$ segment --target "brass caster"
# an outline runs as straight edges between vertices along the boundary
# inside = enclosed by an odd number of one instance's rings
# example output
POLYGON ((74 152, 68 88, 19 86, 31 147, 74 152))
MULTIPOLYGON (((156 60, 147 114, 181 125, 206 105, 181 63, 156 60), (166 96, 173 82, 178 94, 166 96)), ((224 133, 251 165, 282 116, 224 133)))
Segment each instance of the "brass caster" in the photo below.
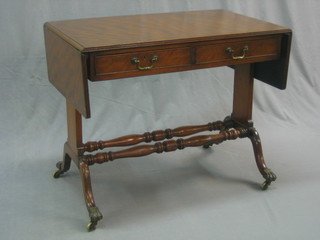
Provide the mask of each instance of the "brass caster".
POLYGON ((260 186, 262 190, 267 190, 271 183, 272 182, 276 180, 277 178, 277 177, 270 169, 266 168, 264 171, 263 177, 267 180, 265 182, 260 185, 262 186, 260 186))
POLYGON ((90 221, 87 225, 86 227, 88 232, 94 231, 96 228, 97 222, 94 222, 90 221))
POLYGON ((95 230, 97 224, 99 220, 101 220, 103 217, 98 208, 96 207, 92 207, 88 208, 89 212, 90 221, 87 225, 87 229, 89 232, 95 230))
POLYGON ((265 191, 266 190, 267 190, 271 183, 270 181, 266 181, 260 185, 261 190, 265 191))
POLYGON ((63 172, 61 170, 57 170, 53 172, 53 177, 57 179, 57 178, 61 177, 60 176, 63 172))
POLYGON ((63 175, 63 172, 65 171, 61 170, 62 164, 61 160, 60 162, 57 162, 56 167, 59 169, 53 172, 53 177, 55 178, 59 178, 62 173, 63 175))

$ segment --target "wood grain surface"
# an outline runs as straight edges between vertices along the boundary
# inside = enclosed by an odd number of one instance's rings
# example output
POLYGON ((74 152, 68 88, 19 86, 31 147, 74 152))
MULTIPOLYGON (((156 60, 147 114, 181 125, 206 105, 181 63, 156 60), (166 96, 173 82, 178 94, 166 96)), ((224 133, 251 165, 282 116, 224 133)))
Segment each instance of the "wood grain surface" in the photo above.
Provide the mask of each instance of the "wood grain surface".
POLYGON ((55 32, 76 48, 84 52, 89 52, 113 49, 130 48, 139 45, 140 47, 145 46, 160 45, 187 42, 221 39, 244 37, 288 32, 288 29, 277 25, 238 14, 224 10, 208 10, 204 11, 196 11, 169 13, 123 16, 59 21, 47 23, 47 27, 51 30, 55 32))
POLYGON ((86 56, 67 43, 57 35, 45 27, 44 28, 46 51, 48 74, 49 80, 68 101, 86 118, 90 118, 90 111, 87 74, 86 56))

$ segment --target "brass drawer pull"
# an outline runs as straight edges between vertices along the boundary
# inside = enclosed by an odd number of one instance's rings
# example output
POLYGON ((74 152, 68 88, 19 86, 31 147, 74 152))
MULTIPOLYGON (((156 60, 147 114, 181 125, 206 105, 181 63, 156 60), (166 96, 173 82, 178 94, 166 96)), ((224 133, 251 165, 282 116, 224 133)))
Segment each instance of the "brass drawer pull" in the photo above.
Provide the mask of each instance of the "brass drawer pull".
POLYGON ((245 58, 245 56, 249 49, 248 45, 245 45, 242 51, 243 54, 240 56, 234 56, 234 50, 230 47, 229 46, 226 50, 226 53, 231 53, 232 59, 236 60, 245 58))
POLYGON ((136 57, 132 58, 131 63, 137 65, 137 68, 142 71, 145 70, 149 70, 153 68, 154 63, 159 61, 159 59, 157 55, 154 55, 150 61, 151 65, 144 67, 143 68, 140 64, 140 60, 136 57))

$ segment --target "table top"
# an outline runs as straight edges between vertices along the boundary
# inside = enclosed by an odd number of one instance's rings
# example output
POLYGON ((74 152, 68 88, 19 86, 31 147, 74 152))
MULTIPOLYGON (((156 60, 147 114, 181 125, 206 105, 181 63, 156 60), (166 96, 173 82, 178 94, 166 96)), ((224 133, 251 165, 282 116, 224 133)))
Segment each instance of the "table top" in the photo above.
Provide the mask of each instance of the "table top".
POLYGON ((47 22, 44 26, 44 30, 49 80, 84 117, 90 118, 90 109, 88 85, 88 80, 97 81, 190 70, 221 66, 232 66, 237 64, 252 63, 254 68, 254 77, 264 82, 280 89, 285 89, 286 85, 291 41, 291 30, 277 25, 224 10, 207 10, 203 11, 197 11, 110 17, 47 22))
POLYGON ((210 40, 225 39, 273 34, 290 32, 290 29, 270 23, 224 10, 206 10, 204 11, 197 11, 139 15, 109 17, 61 21, 49 22, 44 25, 49 29, 54 32, 74 47, 82 52, 89 52, 113 49, 120 49, 131 48, 137 46, 141 47, 179 43, 210 40))

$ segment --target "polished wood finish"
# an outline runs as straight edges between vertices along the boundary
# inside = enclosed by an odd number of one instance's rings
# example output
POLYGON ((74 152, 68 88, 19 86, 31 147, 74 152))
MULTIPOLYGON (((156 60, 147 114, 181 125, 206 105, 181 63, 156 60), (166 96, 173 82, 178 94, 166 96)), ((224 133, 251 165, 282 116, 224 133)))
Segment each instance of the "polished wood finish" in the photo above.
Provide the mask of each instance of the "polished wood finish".
POLYGON ((174 137, 182 137, 205 131, 209 131, 220 130, 224 128, 225 124, 221 121, 216 121, 218 122, 209 123, 205 125, 190 126, 186 126, 180 127, 174 129, 158 130, 151 132, 147 132, 143 134, 130 135, 110 140, 106 141, 92 142, 88 142, 84 144, 82 150, 86 152, 92 152, 100 149, 101 150, 105 148, 127 146, 136 145, 136 144, 144 142, 148 143, 152 141, 161 141, 165 139, 170 139, 174 137))
POLYGON ((80 113, 73 107, 72 103, 71 103, 67 101, 67 122, 68 140, 67 142, 71 148, 74 152, 77 152, 79 147, 82 145, 82 119, 80 113))
POLYGON ((66 102, 67 118, 67 128, 68 136, 67 140, 64 145, 63 157, 63 161, 57 163, 58 170, 54 173, 54 178, 59 178, 61 174, 69 170, 71 160, 73 160, 75 164, 79 167, 79 157, 84 153, 81 149, 83 145, 82 141, 82 119, 81 115, 74 107, 72 103, 67 100, 66 102))
POLYGON ((257 130, 253 128, 249 128, 250 133, 248 136, 251 140, 255 156, 256 163, 259 170, 261 174, 265 179, 266 180, 261 186, 262 190, 266 190, 271 183, 271 182, 276 180, 277 178, 275 174, 268 168, 267 167, 264 159, 260 137, 257 130))
POLYGON ((259 80, 272 86, 282 90, 286 88, 288 70, 290 54, 292 35, 291 31, 287 31, 289 32, 282 34, 281 46, 280 59, 273 61, 269 61, 256 63, 254 66, 254 77, 259 80))
POLYGON ((231 55, 226 50, 230 48, 235 51, 235 55, 242 55, 242 50, 247 45, 248 49, 241 63, 254 62, 273 60, 278 59, 280 54, 281 40, 281 35, 277 35, 272 37, 254 38, 245 38, 240 40, 226 41, 222 43, 217 43, 213 42, 209 45, 199 46, 197 50, 196 60, 197 64, 203 63, 222 62, 229 62, 233 60, 231 55))
POLYGON ((87 209, 89 213, 90 221, 88 225, 87 226, 88 231, 90 231, 94 230, 99 220, 101 220, 103 217, 95 203, 95 202, 92 190, 90 172, 88 165, 88 164, 83 161, 81 161, 79 167, 81 175, 84 196, 87 209))
POLYGON ((105 153, 99 153, 95 155, 84 155, 85 161, 88 165, 99 163, 99 164, 121 158, 138 157, 145 156, 149 155, 153 153, 158 153, 176 151, 177 149, 181 150, 188 147, 195 147, 202 146, 210 144, 220 143, 226 140, 236 139, 239 137, 248 137, 248 129, 233 129, 221 132, 220 134, 210 135, 197 136, 186 139, 180 138, 176 140, 170 140, 162 142, 158 142, 153 145, 143 145, 115 152, 110 151, 105 153))
POLYGON ((153 69, 169 68, 181 66, 187 66, 191 64, 191 52, 190 48, 178 48, 176 49, 171 49, 148 51, 136 52, 132 53, 122 54, 100 55, 96 56, 94 60, 95 62, 95 72, 96 78, 102 78, 108 75, 116 75, 116 73, 133 72, 140 72, 136 65, 132 63, 132 59, 136 58, 140 60, 142 66, 150 66, 150 60, 154 57, 152 56, 157 56, 159 60, 154 65, 153 69))
POLYGON ((68 171, 70 167, 71 160, 73 160, 76 165, 79 169, 82 182, 84 198, 89 213, 90 221, 86 228, 90 231, 94 230, 96 226, 98 221, 102 219, 103 217, 96 205, 94 199, 91 183, 90 171, 88 165, 84 162, 80 160, 83 155, 82 125, 82 117, 80 113, 76 110, 71 102, 67 101, 66 105, 67 107, 67 126, 68 136, 67 141, 64 146, 63 161, 57 163, 58 170, 53 173, 54 178, 58 178, 64 173, 68 171))
POLYGON ((246 126, 251 126, 252 115, 253 93, 253 64, 244 64, 235 66, 234 81, 233 109, 231 116, 233 120, 238 122, 246 126))
POLYGON ((57 179, 70 168, 71 159, 79 169, 82 181, 84 197, 90 219, 87 230, 94 230, 102 215, 94 202, 89 166, 96 163, 102 163, 121 158, 145 156, 154 153, 170 152, 188 147, 202 146, 206 149, 213 144, 218 144, 227 140, 247 137, 251 140, 258 169, 265 180, 261 188, 265 190, 277 176, 267 167, 263 156, 261 141, 257 130, 253 128, 252 115, 253 89, 254 78, 281 89, 286 87, 288 67, 292 34, 290 29, 223 10, 199 11, 114 17, 49 22, 44 25, 44 29, 49 80, 67 99, 68 139, 64 146, 63 161, 57 163, 58 170, 53 175, 57 179), (82 117, 91 118, 88 87, 88 80, 98 81, 207 68, 219 66, 229 66, 235 70, 232 114, 224 120, 202 125, 181 127, 125 136, 109 140, 82 142, 82 117), (109 151, 90 154, 85 153, 112 147, 125 147, 117 151, 109 151), (219 130, 217 134, 194 136, 186 139, 182 137, 213 130, 219 130), (138 145, 143 142, 147 143, 155 141, 153 145, 138 145))
POLYGON ((84 117, 89 118, 90 114, 89 98, 87 76, 86 56, 71 46, 60 37, 47 28, 47 24, 44 27, 48 72, 49 80, 84 117))
POLYGON ((106 51, 90 54, 91 61, 90 80, 95 81, 147 75, 190 70, 229 65, 241 64, 253 62, 256 63, 273 60, 278 60, 280 57, 281 35, 277 35, 270 37, 255 37, 236 39, 228 39, 223 41, 219 40, 176 45, 172 45, 146 48, 136 48, 134 53, 130 49, 126 49, 125 54, 123 50, 113 51, 106 51), (148 66, 153 56, 158 56, 159 60, 155 63, 153 67, 147 71, 141 71, 132 63, 132 59, 136 58, 141 60, 143 66, 148 66), (243 59, 233 59, 231 54, 226 51, 228 48, 232 48, 236 54, 240 54, 244 46, 250 48, 243 59))
POLYGON ((80 51, 85 52, 101 51, 119 49, 164 45, 180 43, 186 43, 203 41, 240 38, 251 36, 261 36, 279 34, 290 32, 289 29, 270 23, 238 14, 224 10, 208 10, 206 11, 196 11, 169 13, 122 16, 72 20, 51 22, 46 24, 50 29, 61 36, 71 45, 80 51))
POLYGON ((89 97, 87 79, 97 81, 189 70, 254 62, 254 77, 283 90, 286 84, 291 38, 291 30, 280 26, 234 13, 224 10, 209 10, 207 11, 198 11, 100 18, 49 22, 44 24, 48 65, 49 79, 60 92, 73 103, 77 110, 86 118, 90 117, 89 97), (132 57, 137 57, 148 64, 151 55, 160 54, 159 60, 150 71, 139 71, 131 62, 132 57), (224 48, 232 47, 237 52, 245 45, 249 45, 249 50, 245 59, 233 60, 224 48), (216 54, 210 56, 209 51, 216 54))

